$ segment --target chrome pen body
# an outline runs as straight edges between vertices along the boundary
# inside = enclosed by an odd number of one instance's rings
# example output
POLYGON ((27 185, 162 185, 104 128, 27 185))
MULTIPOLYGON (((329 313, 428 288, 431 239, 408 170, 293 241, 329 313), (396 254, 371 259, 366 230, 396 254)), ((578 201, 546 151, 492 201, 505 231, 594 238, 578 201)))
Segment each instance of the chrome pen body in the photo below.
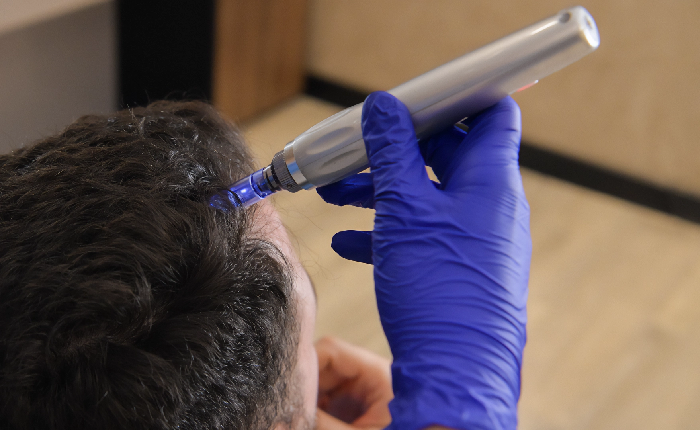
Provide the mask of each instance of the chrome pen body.
MULTIPOLYGON (((463 119, 493 105, 506 96, 528 86, 576 61, 597 49, 600 41, 595 21, 585 8, 578 6, 566 10, 453 60, 388 91, 408 107, 419 140, 449 127, 463 119)), ((366 169, 368 164, 361 128, 362 102, 325 119, 297 137, 274 156, 270 165, 233 184, 227 192, 237 197, 230 201, 239 206, 248 206, 279 190, 295 192, 329 184, 366 169)))

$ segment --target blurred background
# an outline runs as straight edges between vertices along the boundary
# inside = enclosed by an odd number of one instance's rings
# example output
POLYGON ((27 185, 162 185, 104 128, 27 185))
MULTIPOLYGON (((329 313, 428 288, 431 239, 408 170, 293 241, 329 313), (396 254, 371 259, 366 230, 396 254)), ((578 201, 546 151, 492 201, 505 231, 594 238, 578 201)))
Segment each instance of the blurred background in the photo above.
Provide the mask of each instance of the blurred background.
MULTIPOLYGON (((520 408, 522 429, 700 429, 700 244, 700 35, 700 3, 695 0, 580 0, 597 20, 602 39, 600 50, 515 96, 523 111, 524 131, 521 165, 532 212, 533 254, 530 288, 529 325, 520 408)), ((261 165, 295 136, 331 114, 360 101, 371 91, 388 89, 482 45, 575 4, 558 0, 484 1, 443 0, 0 0, 0 152, 6 152, 59 130, 82 114, 109 112, 163 98, 201 98, 210 100, 242 128, 261 165)), ((340 260, 329 248, 332 235, 340 229, 372 229, 372 211, 327 206, 312 192, 279 194, 273 198, 319 291, 318 336, 335 335, 390 357, 376 313, 370 266, 340 260)))

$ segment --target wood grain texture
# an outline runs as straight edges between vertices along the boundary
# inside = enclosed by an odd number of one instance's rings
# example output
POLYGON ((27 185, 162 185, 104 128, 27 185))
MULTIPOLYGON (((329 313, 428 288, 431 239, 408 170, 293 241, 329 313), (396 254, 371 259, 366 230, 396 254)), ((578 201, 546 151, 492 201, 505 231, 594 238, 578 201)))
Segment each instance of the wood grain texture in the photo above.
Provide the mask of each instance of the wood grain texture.
POLYGON ((303 90, 305 33, 306 27, 306 0, 216 0, 215 48, 212 97, 215 105, 229 117, 241 121, 248 119, 272 107, 303 90))
MULTIPOLYGON (((700 196, 700 146, 696 143, 700 130, 700 29, 700 2, 693 0, 672 0, 667 2, 612 0, 586 0, 581 2, 596 18, 601 34, 601 48, 590 56, 543 80, 536 86, 516 96, 523 109, 525 137, 546 147, 669 187, 700 196)), ((359 0, 353 1, 311 0, 307 66, 312 73, 367 90, 388 89, 478 47, 570 6, 570 2, 559 0, 468 2, 457 0, 442 0, 405 2, 401 0, 359 0)))
MULTIPOLYGON (((530 286, 528 338, 523 373, 523 388, 520 405, 521 430, 581 429, 590 430, 682 430, 698 428, 700 409, 695 406, 700 400, 700 336, 700 227, 599 194, 524 170, 524 182, 532 213, 533 257, 530 286)), ((356 208, 338 208, 325 204, 314 192, 303 191, 296 194, 282 193, 272 197, 318 290, 319 302, 317 336, 335 335, 389 357, 389 349, 380 327, 373 291, 371 266, 342 260, 329 247, 332 235, 342 229, 372 229, 373 212, 356 208)), ((300 97, 254 122, 244 132, 263 164, 291 138, 340 109, 335 106, 300 97)))

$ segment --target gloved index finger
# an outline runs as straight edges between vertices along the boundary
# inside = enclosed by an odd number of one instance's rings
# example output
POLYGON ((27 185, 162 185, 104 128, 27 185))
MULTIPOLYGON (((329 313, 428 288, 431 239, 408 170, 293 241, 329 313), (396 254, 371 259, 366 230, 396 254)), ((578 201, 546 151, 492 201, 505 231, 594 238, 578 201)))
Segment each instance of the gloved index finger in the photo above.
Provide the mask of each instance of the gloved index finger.
POLYGON ((521 122, 520 109, 512 98, 506 97, 495 105, 468 119, 469 129, 466 133, 456 127, 441 133, 423 143, 422 151, 427 165, 431 166, 442 185, 442 189, 448 190, 477 183, 481 184, 500 180, 502 168, 517 168, 521 131, 521 122))
POLYGON ((440 182, 444 182, 447 178, 447 174, 450 170, 450 166, 455 162, 455 153, 468 134, 464 131, 454 126, 428 138, 421 140, 419 146, 426 165, 431 168, 440 182))
POLYGON ((331 184, 317 188, 317 193, 328 203, 340 206, 348 205, 366 208, 374 208, 374 188, 372 175, 369 173, 360 173, 331 184))
POLYGON ((412 119, 407 107, 391 94, 384 92, 374 92, 368 96, 363 106, 362 119, 363 137, 373 177, 375 190, 375 200, 384 202, 395 201, 409 202, 414 198, 434 190, 425 170, 425 164, 419 150, 412 119))

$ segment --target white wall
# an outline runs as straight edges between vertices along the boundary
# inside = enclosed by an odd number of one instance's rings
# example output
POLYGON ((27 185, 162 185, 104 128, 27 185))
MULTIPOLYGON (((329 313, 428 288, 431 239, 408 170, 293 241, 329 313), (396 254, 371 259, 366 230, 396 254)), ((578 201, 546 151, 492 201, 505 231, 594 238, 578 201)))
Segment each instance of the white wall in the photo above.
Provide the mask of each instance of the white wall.
POLYGON ((0 0, 0 34, 28 26, 37 22, 52 19, 60 15, 67 14, 94 4, 106 2, 108 0, 0 0))
POLYGON ((99 1, 53 0, 0 0, 0 28, 11 29, 0 33, 0 153, 4 152, 58 131, 81 115, 92 113, 106 113, 115 110, 117 93, 116 12, 114 3, 99 1), (12 5, 17 7, 11 11, 12 20, 3 12, 12 5), (60 9, 64 12, 47 19, 48 13, 54 13, 60 9), (21 27, 16 26, 20 22, 32 24, 21 27))

